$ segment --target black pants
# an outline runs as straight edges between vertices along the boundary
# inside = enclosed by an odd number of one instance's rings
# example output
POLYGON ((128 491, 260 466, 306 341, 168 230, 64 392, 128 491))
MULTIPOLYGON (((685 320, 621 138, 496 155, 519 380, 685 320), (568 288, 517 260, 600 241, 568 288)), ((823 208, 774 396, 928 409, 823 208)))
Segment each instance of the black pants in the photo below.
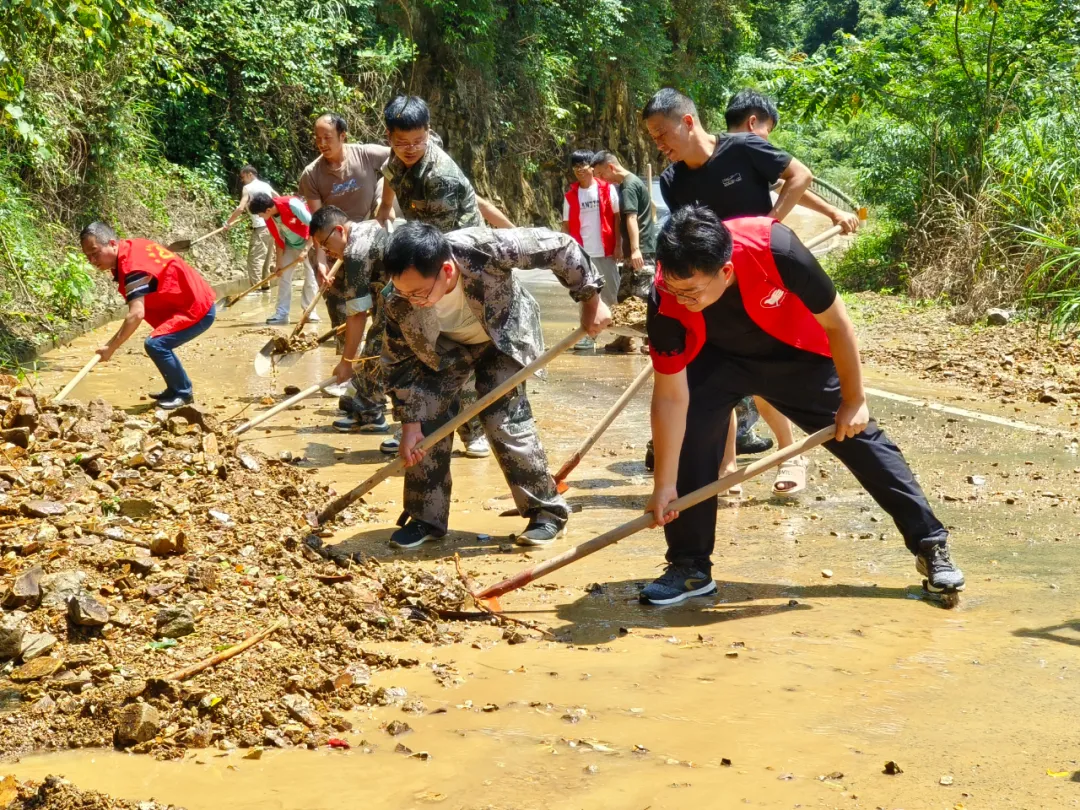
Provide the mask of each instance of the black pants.
MULTIPOLYGON (((834 364, 828 359, 801 352, 795 360, 748 360, 731 357, 707 344, 688 368, 690 395, 686 432, 679 463, 677 489, 681 496, 717 480, 732 409, 742 397, 752 394, 762 397, 808 434, 832 424, 841 401, 839 381, 834 364)), ((879 505, 892 517, 910 552, 918 553, 921 540, 944 540, 948 533, 934 514, 900 451, 872 419, 865 432, 841 442, 829 441, 824 446, 844 464, 879 505)), ((690 562, 708 570, 715 542, 717 501, 715 497, 683 511, 678 519, 665 527, 669 562, 690 562)))

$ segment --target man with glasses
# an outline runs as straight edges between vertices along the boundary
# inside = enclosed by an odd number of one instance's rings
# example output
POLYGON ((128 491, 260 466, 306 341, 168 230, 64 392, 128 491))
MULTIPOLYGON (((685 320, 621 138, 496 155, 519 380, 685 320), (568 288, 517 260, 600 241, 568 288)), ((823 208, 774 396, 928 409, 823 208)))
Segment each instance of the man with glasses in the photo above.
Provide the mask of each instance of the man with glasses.
MULTIPOLYGON (((616 302, 621 279, 615 259, 620 255, 620 230, 619 226, 620 200, 617 186, 595 177, 592 162, 595 154, 588 150, 576 150, 570 157, 571 170, 575 180, 565 194, 562 209, 563 230, 582 246, 604 279, 604 303, 612 307, 616 302)), ((596 346, 592 338, 585 337, 574 347, 575 351, 590 351, 596 346)))
MULTIPOLYGON (((405 549, 443 538, 448 530, 451 489, 450 460, 451 436, 425 451, 416 448, 424 438, 459 412, 461 393, 474 373, 477 394, 487 394, 544 352, 538 304, 514 277, 514 269, 549 268, 581 306, 580 323, 593 336, 610 323, 610 312, 599 296, 604 283, 581 248, 570 237, 540 228, 500 230, 470 228, 443 234, 433 225, 412 222, 399 226, 391 236, 384 255, 385 269, 392 279, 394 292, 386 303, 386 340, 381 358, 397 419, 403 424, 399 454, 406 462, 404 510, 391 542, 405 549)), ((483 411, 480 419, 519 511, 530 523, 515 541, 522 546, 549 545, 563 532, 570 513, 549 472, 523 383, 483 411)))
POLYGON ((662 229, 657 243, 658 275, 648 306, 647 328, 655 376, 651 412, 655 459, 654 487, 647 509, 664 529, 668 547, 666 572, 642 591, 641 601, 662 606, 717 593, 710 569, 716 529, 716 496, 679 513, 668 510, 674 500, 715 481, 734 405, 746 395, 760 395, 807 433, 835 424, 836 438, 825 444, 895 522, 930 592, 954 593, 964 588, 963 574, 950 560, 946 530, 935 516, 900 451, 869 416, 854 329, 830 278, 790 229, 769 217, 743 217, 722 222, 710 208, 691 204, 676 211, 662 229))
MULTIPOLYGON (((405 219, 431 224, 444 233, 464 228, 483 226, 484 220, 473 187, 453 159, 442 149, 437 135, 430 130, 430 112, 424 100, 418 97, 401 95, 391 100, 384 110, 385 132, 392 151, 382 169, 384 180, 383 197, 375 219, 386 222, 396 199, 405 219)), ((491 451, 477 418, 459 428, 459 435, 465 446, 465 457, 480 458, 489 456, 491 451)), ((383 452, 396 453, 400 437, 396 435, 381 444, 383 452)), ((464 407, 475 401, 475 386, 466 386, 462 393, 464 407)))
POLYGON ((342 210, 334 206, 323 206, 311 216, 310 233, 315 244, 331 258, 343 261, 341 290, 345 301, 346 326, 342 359, 334 369, 334 375, 339 383, 352 379, 356 392, 354 398, 359 405, 358 415, 362 424, 386 425, 385 414, 386 392, 380 361, 385 329, 384 306, 379 293, 388 280, 383 268, 383 254, 389 235, 377 221, 351 222, 342 210), (375 315, 365 341, 363 336, 369 313, 373 311, 375 315), (363 340, 363 351, 359 352, 363 340))

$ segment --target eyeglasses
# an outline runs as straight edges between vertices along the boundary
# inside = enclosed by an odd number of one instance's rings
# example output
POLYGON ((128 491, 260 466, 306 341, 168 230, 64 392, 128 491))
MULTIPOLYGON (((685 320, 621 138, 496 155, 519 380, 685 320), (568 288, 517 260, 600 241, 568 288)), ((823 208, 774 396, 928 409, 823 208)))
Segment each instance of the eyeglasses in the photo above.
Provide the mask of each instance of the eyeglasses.
POLYGON ((715 275, 706 285, 696 290, 687 291, 673 289, 664 281, 658 281, 656 285, 658 289, 666 293, 675 297, 678 301, 695 304, 700 302, 701 298, 716 280, 715 275))
POLYGON ((392 148, 396 151, 412 152, 426 148, 429 142, 429 135, 425 134, 419 140, 408 142, 392 138, 389 141, 392 148))
POLYGON ((423 304, 430 300, 430 298, 439 280, 440 273, 436 277, 431 286, 425 294, 421 295, 414 293, 406 293, 401 291, 395 287, 392 296, 404 300, 411 304, 423 304))

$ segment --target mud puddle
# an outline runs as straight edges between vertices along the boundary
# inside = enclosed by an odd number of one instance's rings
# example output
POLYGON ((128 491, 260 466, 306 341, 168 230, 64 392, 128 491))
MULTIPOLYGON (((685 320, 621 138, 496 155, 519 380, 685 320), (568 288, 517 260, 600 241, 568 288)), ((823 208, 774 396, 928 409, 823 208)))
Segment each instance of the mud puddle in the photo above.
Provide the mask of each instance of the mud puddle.
MULTIPOLYGON (((647 609, 636 604, 638 586, 660 573, 663 534, 647 531, 501 599, 510 615, 551 628, 555 641, 526 630, 527 643, 510 645, 496 626, 470 625, 463 643, 439 647, 382 644, 372 649, 419 658, 420 667, 378 674, 378 684, 406 690, 397 704, 354 715, 349 751, 266 751, 259 760, 210 748, 174 764, 98 750, 34 756, 0 769, 26 779, 61 773, 79 785, 134 799, 154 798, 192 808, 456 807, 461 808, 681 807, 1056 808, 1080 804, 1074 697, 1080 637, 1077 512, 1080 460, 1070 439, 1025 433, 877 399, 872 410, 904 451, 953 537, 954 555, 969 584, 960 608, 949 612, 924 599, 911 558, 892 524, 832 458, 817 450, 808 492, 794 503, 773 500, 769 474, 746 484, 746 495, 720 509, 715 567, 719 596, 668 609, 647 609), (394 720, 413 730, 394 738, 383 727, 394 720), (895 761, 904 773, 883 774, 886 761, 895 761)), ((409 556, 427 566, 458 552, 465 569, 485 585, 637 516, 650 490, 641 457, 648 437, 647 393, 643 391, 574 473, 568 499, 582 507, 555 550, 500 554, 501 537, 522 527, 521 519, 496 517, 509 504, 495 460, 455 458, 452 537, 409 556)), ((246 417, 263 408, 258 399, 325 378, 335 359, 323 349, 276 379, 255 378, 250 358, 268 338, 258 331, 271 310, 265 298, 238 304, 183 355, 202 401, 226 417, 250 402, 246 417)), ((529 389, 552 467, 559 465, 647 361, 645 357, 597 354, 563 356, 529 389)), ((290 451, 341 492, 378 469, 380 436, 334 434, 335 402, 318 398, 280 416, 247 440, 268 452, 290 451)), ((89 376, 74 396, 106 396, 118 407, 137 408, 159 381, 138 344, 89 376)), ((350 543, 383 560, 405 557, 385 545, 401 504, 400 480, 390 480, 367 497, 386 522, 343 530, 332 541, 350 543)), ((544 309, 546 337, 553 343, 575 325, 568 297, 540 274, 528 274, 544 309)), ((56 356, 37 384, 57 388, 110 331, 102 329, 56 356)))

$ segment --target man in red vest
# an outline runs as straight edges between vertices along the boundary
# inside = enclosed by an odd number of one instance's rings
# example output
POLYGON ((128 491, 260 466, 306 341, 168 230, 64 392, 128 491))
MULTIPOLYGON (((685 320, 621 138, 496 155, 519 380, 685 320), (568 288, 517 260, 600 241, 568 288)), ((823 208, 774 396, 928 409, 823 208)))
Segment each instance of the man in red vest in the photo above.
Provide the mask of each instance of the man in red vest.
MULTIPOLYGON (((576 179, 565 195, 563 205, 563 230, 575 239, 582 246, 603 279, 602 300, 609 307, 616 304, 620 280, 616 259, 620 256, 619 198, 618 187, 595 177, 592 165, 593 153, 587 150, 577 150, 571 156, 571 168, 576 179)), ((590 351, 596 346, 592 338, 586 337, 573 347, 578 351, 590 351)))
POLYGON ((165 411, 193 402, 192 384, 174 350, 205 332, 214 323, 215 315, 215 292, 198 272, 185 263, 179 256, 157 243, 143 239, 118 240, 113 229, 101 222, 93 222, 80 232, 80 247, 90 263, 99 269, 110 271, 128 305, 128 313, 116 334, 97 352, 103 361, 108 361, 119 347, 130 338, 144 319, 153 329, 144 344, 146 352, 154 362, 166 383, 164 391, 151 395, 165 411))
MULTIPOLYGON (((286 267, 296 259, 307 244, 311 215, 303 198, 296 196, 281 196, 271 197, 264 193, 255 193, 249 203, 249 212, 263 217, 270 235, 277 248, 277 268, 286 267)), ((296 267, 280 273, 277 305, 275 315, 266 321, 268 325, 284 325, 289 323, 292 294, 292 281, 296 267)), ((302 291, 301 304, 305 311, 318 291, 312 264, 306 258, 301 264, 301 270, 304 274, 304 286, 302 291)), ((313 323, 320 320, 318 314, 313 311, 308 320, 313 323)))
POLYGON ((964 576, 950 560, 946 530, 935 516, 900 451, 869 417, 854 329, 829 277, 790 229, 768 216, 736 218, 723 222, 707 207, 691 204, 674 213, 662 229, 657 246, 658 268, 646 318, 655 378, 651 413, 655 460, 654 488, 647 509, 664 528, 668 547, 666 572, 642 591, 642 602, 663 605, 717 592, 710 570, 715 538, 717 503, 716 496, 680 513, 668 510, 674 500, 716 480, 733 406, 745 395, 760 395, 808 434, 835 423, 837 437, 825 445, 851 472, 894 521, 930 591, 952 593, 964 589, 964 576))

